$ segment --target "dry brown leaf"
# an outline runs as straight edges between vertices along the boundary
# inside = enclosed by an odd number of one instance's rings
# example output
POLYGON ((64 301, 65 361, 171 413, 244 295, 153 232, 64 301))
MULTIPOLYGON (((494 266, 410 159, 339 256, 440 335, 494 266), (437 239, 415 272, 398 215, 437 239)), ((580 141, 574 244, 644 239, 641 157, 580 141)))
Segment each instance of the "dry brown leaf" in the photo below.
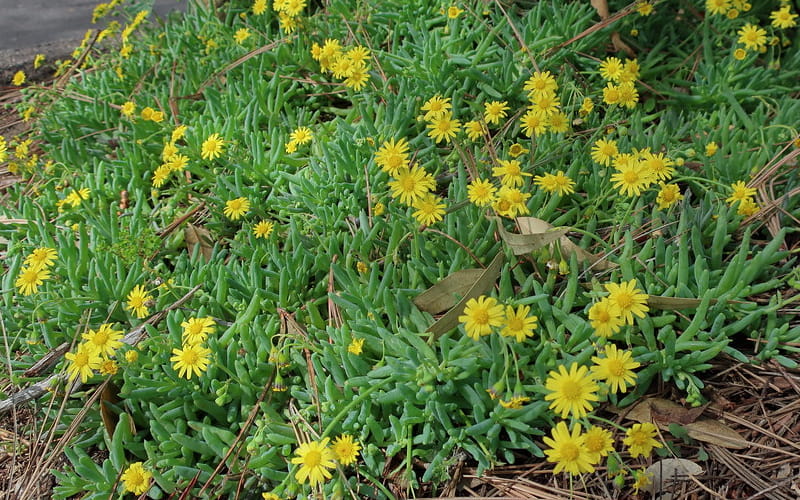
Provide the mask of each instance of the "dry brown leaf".
MULTIPOLYGON (((594 255, 573 242, 566 235, 562 235, 556 240, 560 246, 562 255, 569 256, 573 254, 577 256, 579 262, 587 262, 600 270, 614 269, 617 265, 600 256, 594 255)), ((518 217, 516 221, 520 229, 520 234, 524 235, 549 233, 555 229, 551 224, 541 219, 530 217, 518 217)), ((548 243, 548 245, 552 245, 555 241, 548 243)))
POLYGON ((723 423, 717 420, 707 419, 701 419, 683 426, 690 437, 699 441, 717 445, 722 447, 734 449, 741 449, 749 447, 750 443, 735 430, 723 423))
POLYGON ((656 462, 652 464, 646 469, 645 473, 651 477, 651 483, 647 485, 644 489, 653 495, 660 493, 659 500, 671 500, 673 497, 669 490, 674 489, 671 483, 689 480, 690 475, 696 476, 703 473, 703 468, 699 465, 689 460, 677 458, 668 458, 656 462))
POLYGON ((431 314, 437 314, 447 310, 455 306, 480 277, 484 270, 482 269, 465 269, 452 273, 414 298, 413 302, 418 308, 431 314))
POLYGON ((201 254, 206 262, 210 261, 213 250, 213 244, 210 232, 203 227, 190 224, 187 225, 184 229, 184 235, 188 250, 190 254, 194 253, 195 248, 199 245, 201 254))

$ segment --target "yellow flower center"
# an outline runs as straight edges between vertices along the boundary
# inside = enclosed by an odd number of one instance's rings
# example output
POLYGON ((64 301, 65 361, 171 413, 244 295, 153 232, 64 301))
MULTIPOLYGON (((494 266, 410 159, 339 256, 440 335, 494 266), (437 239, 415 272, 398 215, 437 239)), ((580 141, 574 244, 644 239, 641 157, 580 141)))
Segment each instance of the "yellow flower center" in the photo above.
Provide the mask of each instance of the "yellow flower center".
POLYGON ((580 450, 577 445, 571 442, 563 444, 561 448, 561 455, 564 461, 573 461, 577 459, 580 454, 580 450))
POLYGON ((101 346, 106 344, 108 340, 108 333, 104 331, 99 331, 94 335, 93 340, 93 342, 97 345, 101 346))
POLYGON ((474 322, 480 324, 488 324, 489 318, 488 311, 484 309, 480 309, 473 312, 472 317, 474 322))
POLYGON ((416 181, 413 176, 407 175, 400 180, 400 184, 405 192, 414 192, 416 188, 416 181))
POLYGON ((574 401, 580 399, 581 393, 582 393, 580 384, 572 380, 567 380, 562 383, 561 392, 566 400, 574 401))
POLYGON ((610 374, 615 377, 622 377, 625 373, 625 369, 624 365, 622 361, 618 359, 613 359, 608 361, 607 365, 607 369, 610 374))
POLYGON ((33 284, 37 282, 38 276, 38 271, 34 269, 27 269, 22 275, 22 281, 27 284, 33 284))
POLYGON ((322 455, 319 451, 315 450, 311 450, 306 453, 304 457, 303 462, 306 467, 312 468, 316 467, 320 465, 322 460, 322 455))
POLYGON ((87 366, 89 362, 89 357, 87 353, 81 352, 77 352, 74 357, 73 362, 76 367, 82 367, 87 366))
POLYGON ((598 452, 603 449, 603 440, 599 436, 593 435, 587 435, 585 440, 585 444, 588 451, 594 453, 598 452))
POLYGON ((192 349, 188 349, 183 352, 181 356, 181 360, 184 364, 189 365, 195 365, 199 358, 196 352, 192 349))
POLYGON ((609 321, 611 317, 607 310, 600 310, 597 314, 597 320, 600 322, 604 323, 609 321))
POLYGON ((639 181, 639 177, 638 173, 634 170, 630 170, 626 172, 625 171, 623 178, 626 183, 631 184, 635 184, 639 181))
POLYGON ((519 331, 523 330, 524 322, 521 318, 515 317, 507 319, 507 323, 508 327, 511 331, 519 331))
POLYGON ((617 304, 620 308, 624 310, 630 307, 633 303, 633 297, 628 293, 618 293, 615 299, 617 304))

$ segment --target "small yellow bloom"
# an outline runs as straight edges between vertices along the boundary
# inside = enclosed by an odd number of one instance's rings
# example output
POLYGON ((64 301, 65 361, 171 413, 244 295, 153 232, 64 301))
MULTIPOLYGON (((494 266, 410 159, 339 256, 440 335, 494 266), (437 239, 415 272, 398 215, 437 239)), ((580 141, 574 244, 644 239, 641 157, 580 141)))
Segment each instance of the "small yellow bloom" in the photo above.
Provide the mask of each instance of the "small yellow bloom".
POLYGON ((22 71, 17 71, 14 75, 12 79, 12 84, 15 86, 21 86, 26 80, 26 76, 24 72, 22 71))
POLYGON ((149 490, 152 473, 142 467, 142 462, 135 462, 130 465, 123 473, 120 478, 124 486, 124 490, 138 496, 142 495, 149 490))
POLYGON ((222 213, 231 220, 237 220, 247 213, 250 207, 250 203, 248 199, 244 197, 240 197, 235 199, 227 201, 222 213))

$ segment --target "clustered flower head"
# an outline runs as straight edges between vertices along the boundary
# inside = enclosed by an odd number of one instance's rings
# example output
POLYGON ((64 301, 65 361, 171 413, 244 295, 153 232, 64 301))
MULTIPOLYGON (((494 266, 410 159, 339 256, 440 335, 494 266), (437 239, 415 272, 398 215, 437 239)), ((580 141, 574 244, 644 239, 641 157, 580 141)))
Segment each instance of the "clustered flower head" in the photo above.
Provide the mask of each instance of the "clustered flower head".
POLYGON ((43 285, 44 281, 50 279, 51 275, 50 270, 54 265, 58 255, 55 249, 47 247, 40 247, 33 250, 25 259, 15 281, 15 286, 21 295, 26 296, 34 294, 38 292, 38 287, 43 285))
POLYGON ((194 375, 199 376, 207 370, 210 360, 211 350, 203 346, 209 334, 213 334, 216 328, 213 318, 209 317, 192 317, 181 323, 182 331, 181 349, 172 349, 172 355, 170 359, 173 364, 174 370, 178 372, 178 377, 185 377, 188 381, 194 375))
POLYGON ((369 79, 369 62, 371 55, 368 48, 358 45, 345 49, 337 39, 327 39, 322 46, 315 42, 312 46, 311 55, 320 64, 320 68, 323 73, 330 73, 336 78, 342 79, 345 86, 356 91, 363 89, 369 79))
POLYGON ((757 189, 748 187, 743 181, 737 181, 731 185, 732 194, 725 201, 732 206, 737 206, 737 214, 745 216, 750 216, 758 212, 759 208, 754 199, 757 189))
POLYGON ((68 379, 73 380, 79 377, 84 384, 94 374, 94 370, 98 370, 104 375, 115 375, 118 368, 115 360, 116 352, 123 344, 122 340, 122 331, 113 329, 113 324, 104 323, 96 330, 91 329, 82 335, 83 342, 79 343, 74 352, 65 353, 65 358, 68 362, 67 369, 68 379))
POLYGON ((317 441, 309 441, 301 444, 295 451, 295 456, 290 462, 300 466, 295 475, 295 479, 302 484, 307 482, 313 487, 326 481, 332 477, 330 470, 336 467, 337 463, 343 466, 351 465, 357 461, 362 446, 351 435, 343 434, 332 443, 327 437, 317 441))
POLYGON ((603 103, 610 105, 619 105, 631 109, 635 107, 638 102, 639 98, 638 92, 635 86, 635 82, 638 78, 640 69, 637 59, 626 59, 624 63, 619 59, 615 57, 609 57, 600 63, 599 70, 601 77, 608 82, 603 90, 603 103))

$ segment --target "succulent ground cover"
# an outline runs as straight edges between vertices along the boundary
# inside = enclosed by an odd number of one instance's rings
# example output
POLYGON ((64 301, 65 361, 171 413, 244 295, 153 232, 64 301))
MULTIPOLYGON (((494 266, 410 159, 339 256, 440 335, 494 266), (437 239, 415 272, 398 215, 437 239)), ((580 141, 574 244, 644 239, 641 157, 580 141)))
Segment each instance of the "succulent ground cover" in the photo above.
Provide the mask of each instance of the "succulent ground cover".
POLYGON ((390 498, 445 495, 622 498, 662 491, 791 497, 798 471, 796 403, 800 326, 796 315, 800 136, 796 4, 777 0, 752 5, 741 0, 635 2, 491 2, 258 0, 192 3, 185 14, 157 23, 139 1, 101 3, 93 14, 106 28, 91 31, 67 61, 41 61, 56 72, 53 81, 30 83, 21 71, 9 83, 23 95, 14 106, 30 130, 0 139, 0 158, 14 182, 6 183, 0 234, 5 245, 2 306, 5 376, 2 387, 7 489, 24 498, 53 470, 53 498, 137 496, 156 498, 390 498))

